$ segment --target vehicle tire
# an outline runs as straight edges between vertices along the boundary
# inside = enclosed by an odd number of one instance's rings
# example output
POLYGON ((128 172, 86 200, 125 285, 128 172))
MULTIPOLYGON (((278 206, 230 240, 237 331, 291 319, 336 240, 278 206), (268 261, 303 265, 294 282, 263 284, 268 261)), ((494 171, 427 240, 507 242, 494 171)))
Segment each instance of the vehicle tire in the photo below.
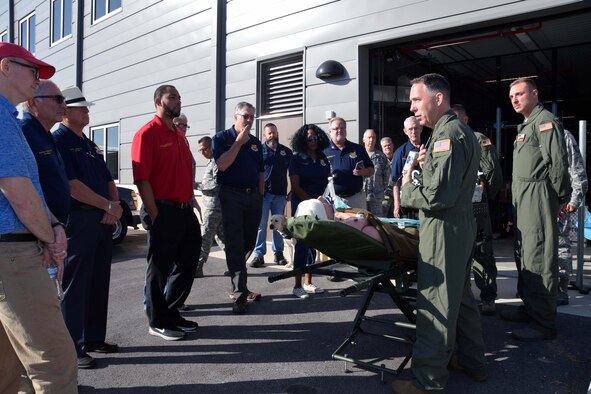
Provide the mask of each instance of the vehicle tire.
POLYGON ((124 215, 122 215, 119 219, 113 226, 112 239, 112 243, 114 244, 118 244, 123 241, 127 233, 128 228, 127 221, 124 215))

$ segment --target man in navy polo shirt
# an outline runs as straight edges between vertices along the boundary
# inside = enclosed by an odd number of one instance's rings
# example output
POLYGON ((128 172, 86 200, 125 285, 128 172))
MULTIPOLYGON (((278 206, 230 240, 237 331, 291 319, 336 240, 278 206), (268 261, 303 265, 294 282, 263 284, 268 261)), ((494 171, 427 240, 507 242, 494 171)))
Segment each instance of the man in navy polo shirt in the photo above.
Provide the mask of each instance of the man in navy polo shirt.
POLYGON ((45 199, 50 210, 61 223, 67 223, 70 209, 70 193, 68 180, 62 159, 50 130, 56 123, 61 121, 66 108, 65 99, 57 85, 48 80, 41 80, 34 97, 23 103, 23 110, 22 127, 23 133, 35 157, 37 163, 41 185, 45 199))
POLYGON ((333 180, 336 194, 343 199, 346 204, 353 208, 366 209, 366 197, 363 187, 363 177, 371 177, 374 173, 374 165, 363 146, 347 140, 346 121, 342 118, 336 117, 329 120, 329 125, 331 140, 330 145, 324 151, 330 163, 333 176, 333 180))
POLYGON ((84 134, 84 129, 89 123, 89 106, 94 104, 86 100, 79 88, 73 87, 62 91, 67 106, 61 123, 53 135, 62 158, 69 182, 71 200, 69 220, 66 229, 68 240, 68 256, 65 262, 63 283, 64 295, 62 302, 62 313, 75 345, 78 357, 78 368, 89 369, 96 367, 96 361, 86 352, 114 353, 118 351, 118 345, 105 342, 107 321, 109 285, 110 281, 112 242, 112 226, 118 219, 122 213, 116 186, 97 145, 84 134))
POLYGON ((181 105, 181 97, 177 89, 171 85, 161 85, 155 90, 153 98, 156 112, 153 118, 139 129, 133 137, 131 154, 134 181, 137 186, 144 205, 142 221, 147 225, 149 239, 148 246, 145 299, 149 326, 148 333, 170 341, 183 339, 185 332, 197 331, 198 323, 182 318, 178 309, 191 291, 201 247, 201 233, 199 223, 193 209, 194 192, 193 187, 192 155, 186 138, 183 131, 175 126, 173 119, 180 115, 181 105))
POLYGON ((413 115, 404 120, 404 132, 409 138, 407 142, 399 147, 395 152, 392 161, 393 205, 393 214, 395 218, 404 218, 418 219, 418 210, 410 208, 402 208, 400 201, 400 192, 403 167, 406 161, 409 152, 413 151, 418 152, 421 144, 421 135, 423 127, 413 115))
MULTIPOLYGON (((264 126, 263 137, 265 142, 262 146, 263 154, 265 177, 265 192, 263 200, 262 214, 259 226, 253 260, 250 265, 255 268, 264 266, 264 257, 266 253, 266 238, 267 238, 269 210, 272 215, 284 213, 286 203, 287 187, 287 172, 292 155, 292 151, 287 147, 279 143, 277 127, 273 123, 269 123, 264 126)), ((288 264, 283 255, 284 245, 283 238, 279 232, 273 230, 273 236, 272 249, 274 253, 274 263, 281 265, 288 264)))
POLYGON ((265 188, 263 158, 261 141, 250 133, 255 117, 255 108, 249 103, 240 101, 235 108, 234 115, 235 124, 227 130, 218 132, 212 139, 213 154, 218 168, 217 180, 220 185, 219 199, 221 204, 223 227, 226 238, 226 258, 232 285, 231 297, 235 300, 232 309, 234 314, 245 314, 247 309, 247 301, 260 299, 260 294, 250 292, 247 286, 247 278, 246 261, 255 247, 257 232, 261 217, 263 196, 265 188))

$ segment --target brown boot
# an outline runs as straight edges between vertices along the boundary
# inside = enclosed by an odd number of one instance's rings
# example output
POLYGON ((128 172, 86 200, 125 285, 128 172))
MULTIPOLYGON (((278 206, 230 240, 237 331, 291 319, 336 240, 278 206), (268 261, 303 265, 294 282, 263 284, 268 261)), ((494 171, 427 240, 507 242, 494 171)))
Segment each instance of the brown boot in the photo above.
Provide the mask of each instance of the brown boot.
POLYGON ((391 387, 394 394, 424 394, 427 392, 422 390, 417 387, 409 380, 402 380, 396 379, 392 381, 391 387))

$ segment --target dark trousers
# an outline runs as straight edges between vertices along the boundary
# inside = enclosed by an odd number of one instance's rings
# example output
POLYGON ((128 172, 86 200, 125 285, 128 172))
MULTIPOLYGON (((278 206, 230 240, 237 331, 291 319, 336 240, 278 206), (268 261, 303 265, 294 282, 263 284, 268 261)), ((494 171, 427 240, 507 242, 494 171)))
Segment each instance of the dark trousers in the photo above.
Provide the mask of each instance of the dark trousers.
MULTIPOLYGON (((293 265, 294 269, 303 268, 314 263, 316 259, 316 250, 307 246, 303 241, 297 240, 295 247, 294 254, 294 260, 293 265)), ((300 202, 299 198, 292 192, 291 203, 291 211, 294 215, 300 202)))
POLYGON ((112 240, 112 226, 99 223, 104 214, 102 210, 94 209, 92 210, 71 210, 70 216, 66 231, 68 239, 68 256, 65 262, 65 268, 62 285, 65 293, 61 306, 63 316, 67 327, 74 342, 78 357, 85 353, 85 343, 94 342, 104 342, 106 335, 109 287, 111 268, 112 240))
POLYGON ((151 221, 149 216, 142 210, 143 217, 142 219, 147 227, 149 239, 147 260, 148 264, 146 275, 146 311, 150 326, 160 328, 175 328, 180 316, 177 308, 182 305, 190 293, 199 257, 201 246, 201 235, 199 223, 191 207, 183 209, 176 207, 157 203, 158 215, 154 225, 151 221))
POLYGON ((259 223, 261 218, 263 197, 257 191, 249 193, 234 190, 226 189, 222 185, 219 195, 221 205, 223 228, 226 242, 225 247, 226 260, 231 279, 232 289, 237 298, 242 297, 246 297, 249 293, 247 286, 247 278, 246 261, 254 249, 256 241, 259 223))

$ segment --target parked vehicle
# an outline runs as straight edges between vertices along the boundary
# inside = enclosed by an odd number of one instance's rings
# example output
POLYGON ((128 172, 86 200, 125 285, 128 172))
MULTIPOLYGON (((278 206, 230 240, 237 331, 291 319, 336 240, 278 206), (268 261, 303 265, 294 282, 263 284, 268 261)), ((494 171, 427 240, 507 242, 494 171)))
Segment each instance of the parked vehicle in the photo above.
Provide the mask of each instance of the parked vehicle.
POLYGON ((139 210, 141 205, 138 193, 131 187, 121 186, 117 186, 121 206, 123 210, 122 216, 120 218, 113 227, 112 239, 114 245, 122 242, 126 235, 128 230, 128 226, 137 229, 140 222, 140 215, 139 210))

